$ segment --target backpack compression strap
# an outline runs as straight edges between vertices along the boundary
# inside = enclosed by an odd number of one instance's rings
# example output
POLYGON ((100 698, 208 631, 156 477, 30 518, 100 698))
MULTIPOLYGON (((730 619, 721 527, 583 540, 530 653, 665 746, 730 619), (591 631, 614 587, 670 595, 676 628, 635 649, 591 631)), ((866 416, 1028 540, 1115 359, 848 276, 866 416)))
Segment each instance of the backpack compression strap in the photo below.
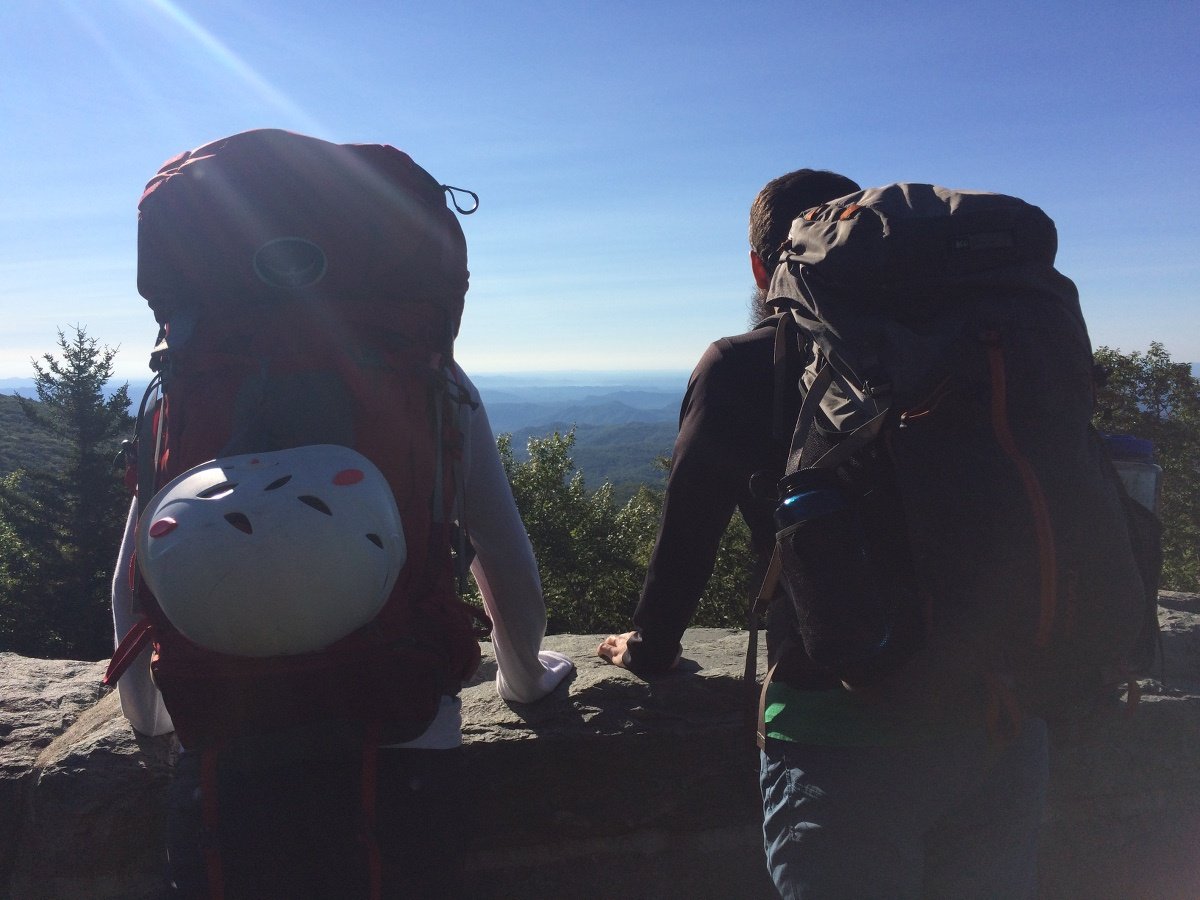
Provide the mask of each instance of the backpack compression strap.
POLYGON ((143 616, 139 618, 121 640, 114 652, 101 683, 109 687, 113 686, 135 661, 152 639, 152 626, 149 620, 143 616))
MULTIPOLYGON (((157 473, 157 461, 161 452, 162 427, 155 427, 161 400, 161 377, 156 375, 147 388, 139 407, 133 444, 134 463, 136 467, 136 493, 139 519, 141 515, 142 499, 152 497, 155 492, 157 473), (154 446, 152 454, 146 452, 146 447, 154 446)), ((139 617, 128 633, 123 636, 113 654, 102 681, 105 686, 115 685, 154 637, 152 624, 141 609, 139 617)), ((134 597, 138 594, 136 587, 141 577, 135 560, 131 560, 131 578, 135 584, 134 597)))
POLYGON ((809 339, 801 328, 795 327, 795 341, 788 340, 796 320, 793 316, 785 312, 766 319, 755 327, 775 327, 773 355, 773 395, 772 434, 775 441, 784 442, 789 440, 794 430, 794 423, 788 414, 788 398, 797 385, 794 362, 797 357, 801 358, 809 339))
POLYGON ((824 398, 832 386, 837 370, 818 349, 817 354, 817 371, 802 404, 793 435, 785 475, 790 475, 802 468, 836 469, 878 437, 891 411, 891 404, 887 402, 881 403, 882 408, 871 418, 855 429, 810 465, 803 465, 803 450, 824 398))
POLYGON ((757 736, 759 749, 765 745, 765 697, 774 667, 768 673, 761 687, 757 686, 757 675, 759 620, 766 612, 776 593, 782 566, 782 560, 777 542, 759 590, 749 609, 748 620, 748 642, 743 679, 747 692, 747 711, 757 736))
MULTIPOLYGON (((759 619, 765 613, 776 594, 782 566, 779 543, 784 536, 782 532, 777 538, 770 562, 748 614, 748 643, 743 680, 754 702, 757 741, 760 749, 764 747, 766 738, 765 712, 767 692, 778 661, 769 670, 760 689, 756 688, 759 619)), ((833 383, 837 370, 814 344, 817 360, 817 373, 802 402, 793 433, 784 475, 791 475, 802 467, 803 449, 821 406, 821 402, 833 383)), ((820 457, 810 468, 837 468, 879 436, 891 409, 890 403, 884 403, 880 411, 820 457)), ((784 406, 783 391, 788 390, 786 329, 791 316, 784 312, 777 323, 774 353, 774 414, 776 433, 784 406)))

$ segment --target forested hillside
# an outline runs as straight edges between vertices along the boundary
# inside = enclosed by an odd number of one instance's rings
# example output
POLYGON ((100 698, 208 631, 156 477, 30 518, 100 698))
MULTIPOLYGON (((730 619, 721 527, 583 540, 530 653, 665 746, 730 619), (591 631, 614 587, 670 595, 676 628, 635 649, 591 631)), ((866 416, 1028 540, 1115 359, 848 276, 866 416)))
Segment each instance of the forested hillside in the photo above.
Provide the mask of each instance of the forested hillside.
MULTIPOLYGON (((624 503, 641 485, 661 487, 666 475, 655 460, 669 455, 675 438, 681 390, 651 383, 652 390, 636 390, 630 384, 546 386, 498 381, 503 387, 496 387, 484 376, 483 396, 495 434, 510 433, 516 459, 528 459, 528 439, 576 430, 573 453, 577 466, 587 474, 587 483, 593 490, 607 482, 613 485, 615 499, 624 503)), ((54 439, 28 422, 15 396, 0 393, 0 477, 32 463, 61 458, 62 448, 54 439)), ((26 397, 33 395, 32 382, 14 381, 6 387, 18 389, 26 397)), ((137 403, 144 385, 129 384, 129 394, 137 403)))
MULTIPOLYGON (((630 423, 615 425, 574 424, 575 441, 572 452, 576 467, 586 474, 588 487, 594 489, 607 482, 613 486, 614 499, 621 503, 627 500, 642 486, 661 488, 665 483, 665 469, 656 461, 670 455, 677 430, 676 422, 630 423)), ((571 429, 573 424, 559 422, 523 428, 511 434, 516 459, 528 459, 527 446, 530 438, 540 438, 555 432, 566 435, 571 429)))
MULTIPOLYGON (((575 427, 574 457, 577 466, 587 474, 588 485, 594 489, 607 482, 613 485, 615 498, 624 503, 641 485, 662 487, 666 473, 654 462, 660 457, 669 456, 677 429, 674 422, 635 422, 607 425, 552 421, 544 424, 523 427, 511 433, 517 459, 528 459, 527 446, 530 438, 543 437, 556 431, 564 435, 575 427)), ((65 452, 62 442, 31 425, 23 413, 16 396, 0 394, 0 477, 22 468, 62 459, 65 452)))
POLYGON ((40 465, 55 460, 61 460, 65 454, 64 443, 46 432, 35 427, 27 420, 16 396, 0 394, 0 477, 35 463, 40 465))

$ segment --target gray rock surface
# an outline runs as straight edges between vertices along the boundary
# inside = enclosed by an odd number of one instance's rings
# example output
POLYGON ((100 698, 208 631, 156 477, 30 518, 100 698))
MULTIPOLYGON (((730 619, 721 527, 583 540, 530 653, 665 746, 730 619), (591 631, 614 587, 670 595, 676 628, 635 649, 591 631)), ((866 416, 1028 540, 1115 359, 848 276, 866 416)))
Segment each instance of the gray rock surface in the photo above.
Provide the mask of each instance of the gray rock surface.
MULTIPOLYGON (((763 867, 756 782, 757 758, 746 716, 748 702, 740 680, 745 634, 718 629, 693 629, 685 636, 685 657, 678 672, 646 682, 593 657, 600 636, 554 635, 546 645, 575 659, 578 671, 554 695, 532 706, 500 701, 492 686, 496 665, 487 650, 480 674, 464 691, 464 733, 475 805, 469 859, 473 897, 589 897, 616 892, 625 900, 641 898, 773 898, 763 867)), ((150 900, 161 888, 162 799, 171 761, 170 739, 140 739, 121 716, 116 696, 98 687, 104 664, 36 660, 0 655, 0 899, 150 900)), ((1051 795, 1042 847, 1042 898, 1200 898, 1200 867, 1195 842, 1200 820, 1200 595, 1162 595, 1166 681, 1145 681, 1148 694, 1134 716, 1090 722, 1059 738, 1054 749, 1051 795)))
MULTIPOLYGON (((741 680, 746 634, 720 629, 690 629, 685 638, 685 657, 677 671, 647 682, 594 656, 600 637, 560 635, 547 638, 547 646, 572 656, 578 667, 568 686, 535 705, 507 705, 489 688, 464 693, 464 733, 471 770, 476 773, 477 822, 487 823, 485 840, 477 841, 470 862, 475 879, 473 896, 597 896, 612 889, 616 877, 623 898, 775 898, 762 860, 756 748, 747 711, 753 708, 741 680)), ((489 659, 480 677, 489 681, 495 672, 489 659)))
POLYGON ((1197 900, 1200 892, 1200 595, 1161 591, 1159 619, 1162 630, 1163 678, 1140 682, 1145 694, 1130 716, 1105 716, 1063 736, 1052 745, 1050 792, 1047 817, 1043 825, 1040 880, 1043 898, 1102 898, 1106 900, 1197 900))
POLYGON ((157 895, 161 881, 162 795, 169 777, 170 738, 150 739, 135 733, 121 715, 117 696, 99 684, 106 664, 26 659, 5 652, 0 661, 0 810, 0 898, 139 898, 157 895))

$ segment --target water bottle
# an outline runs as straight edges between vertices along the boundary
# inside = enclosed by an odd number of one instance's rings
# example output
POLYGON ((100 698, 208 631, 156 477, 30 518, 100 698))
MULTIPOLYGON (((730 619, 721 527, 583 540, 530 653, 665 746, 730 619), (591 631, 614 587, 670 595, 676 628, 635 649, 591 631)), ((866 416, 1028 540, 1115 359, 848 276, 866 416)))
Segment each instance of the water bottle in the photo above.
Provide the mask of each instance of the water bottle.
POLYGON ((892 602, 867 544, 859 504, 830 469, 803 469, 788 476, 780 485, 780 501, 774 514, 782 563, 781 582, 795 608, 799 630, 807 654, 813 663, 837 673, 851 673, 868 665, 887 649, 893 633, 892 602))
POLYGON ((1105 443, 1113 463, 1129 495, 1154 513, 1158 513, 1161 488, 1162 470, 1154 461, 1154 447, 1152 441, 1129 435, 1105 435, 1105 443))

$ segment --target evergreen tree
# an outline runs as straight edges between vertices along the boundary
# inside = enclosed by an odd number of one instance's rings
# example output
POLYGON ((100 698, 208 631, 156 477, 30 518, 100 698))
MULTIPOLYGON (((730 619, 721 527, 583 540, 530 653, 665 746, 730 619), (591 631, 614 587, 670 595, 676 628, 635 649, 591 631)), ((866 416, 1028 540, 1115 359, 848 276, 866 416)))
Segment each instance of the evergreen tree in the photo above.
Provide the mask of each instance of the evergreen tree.
POLYGON ((68 448, 64 464, 53 467, 30 466, 0 483, 0 638, 0 646, 28 655, 99 659, 111 654, 109 591, 113 562, 122 533, 127 496, 112 463, 121 439, 130 429, 127 385, 106 399, 103 390, 112 375, 113 348, 101 347, 78 326, 71 336, 58 332, 59 357, 49 353, 34 363, 36 402, 22 399, 21 408, 31 425, 62 440, 68 448))
POLYGON ((1160 514, 1164 529, 1164 563, 1162 588, 1184 591, 1200 591, 1200 380, 1193 376, 1187 363, 1174 363, 1161 343, 1153 342, 1145 353, 1137 352, 1126 354, 1103 346, 1097 350, 1096 360, 1106 373, 1106 380, 1098 392, 1095 424, 1101 432, 1130 434, 1153 441, 1163 474, 1160 514))

